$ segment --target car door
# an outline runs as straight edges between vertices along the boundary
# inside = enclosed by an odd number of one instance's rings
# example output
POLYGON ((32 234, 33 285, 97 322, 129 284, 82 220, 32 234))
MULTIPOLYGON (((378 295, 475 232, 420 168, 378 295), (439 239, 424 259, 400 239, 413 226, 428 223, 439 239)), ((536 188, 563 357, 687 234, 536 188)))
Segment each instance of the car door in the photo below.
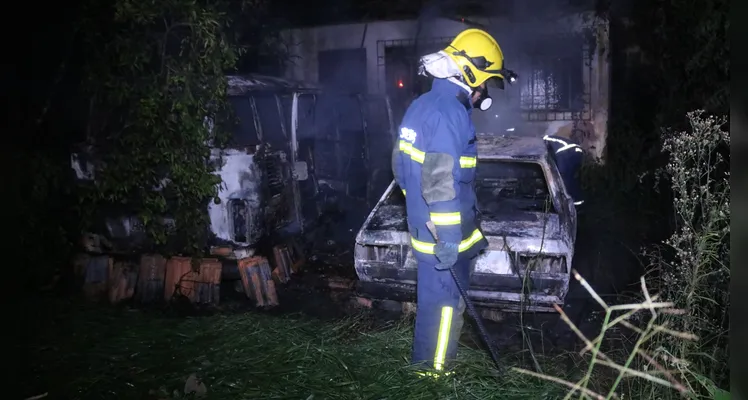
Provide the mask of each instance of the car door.
POLYGON ((286 126, 284 113, 290 111, 284 111, 278 94, 271 92, 260 92, 251 94, 258 116, 262 145, 256 161, 259 165, 262 172, 263 182, 262 198, 267 232, 284 231, 295 226, 300 227, 295 198, 295 182, 292 171, 293 166, 292 151, 290 140, 290 127, 286 126))
POLYGON ((545 164, 548 171, 549 189, 554 197, 558 198, 561 205, 559 212, 560 222, 566 227, 565 232, 568 236, 571 242, 570 244, 572 249, 576 238, 577 224, 577 217, 576 208, 565 186, 563 178, 556 164, 554 157, 551 154, 547 155, 545 164))

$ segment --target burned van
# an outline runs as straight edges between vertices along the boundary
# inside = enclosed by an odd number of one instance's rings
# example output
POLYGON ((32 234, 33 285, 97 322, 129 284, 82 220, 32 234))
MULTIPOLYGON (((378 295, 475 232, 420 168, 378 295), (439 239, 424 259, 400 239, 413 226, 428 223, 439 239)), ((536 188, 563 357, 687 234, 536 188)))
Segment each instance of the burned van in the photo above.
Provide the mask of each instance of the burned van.
MULTIPOLYGON (((541 138, 531 137, 478 134, 478 156, 475 183, 482 231, 490 245, 479 256, 473 271, 468 293, 476 305, 512 310, 525 309, 540 311, 551 311, 553 304, 563 304, 568 289, 576 236, 577 222, 576 210, 552 157, 541 138)), ((411 252, 404 197, 394 180, 370 214, 357 235, 355 250, 355 266, 362 291, 378 297, 386 297, 408 301, 415 297, 416 261, 411 252)))
MULTIPOLYGON (((364 199, 383 190, 382 183, 377 188, 371 171, 388 167, 371 161, 369 156, 370 142, 386 142, 385 146, 390 146, 393 127, 387 98, 326 91, 321 87, 264 76, 228 76, 228 99, 238 120, 226 147, 211 149, 211 158, 222 181, 217 198, 208 205, 213 245, 231 249, 228 258, 243 257, 264 238, 271 240, 304 232, 320 214, 323 199, 320 193, 327 190, 345 198, 364 199)), ((95 233, 124 248, 137 247, 142 232, 136 217, 111 214, 105 216, 101 231, 95 233)), ((79 180, 95 179, 95 169, 87 156, 94 151, 88 148, 71 156, 72 167, 79 180)))

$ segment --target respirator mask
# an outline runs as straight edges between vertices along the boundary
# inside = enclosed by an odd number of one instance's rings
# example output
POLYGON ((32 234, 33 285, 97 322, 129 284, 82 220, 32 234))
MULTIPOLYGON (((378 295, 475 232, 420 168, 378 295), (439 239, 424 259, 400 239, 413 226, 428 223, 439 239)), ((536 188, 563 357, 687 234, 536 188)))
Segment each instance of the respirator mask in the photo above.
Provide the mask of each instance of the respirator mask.
MULTIPOLYGON (((471 95, 471 98, 475 99, 473 106, 483 111, 487 111, 492 105, 492 99, 489 94, 488 91, 489 82, 494 83, 499 89, 504 90, 505 88, 505 80, 500 78, 491 78, 486 83, 483 88, 479 87, 474 89, 471 95)), ((502 69, 501 72, 505 77, 507 81, 511 84, 515 83, 517 79, 517 74, 510 70, 506 69, 502 69)))
POLYGON ((488 93, 488 88, 486 84, 485 87, 481 88, 479 87, 474 90, 471 97, 475 99, 473 106, 483 111, 487 111, 491 107, 492 103, 492 99, 488 93), (478 96, 476 99, 476 95, 478 96))

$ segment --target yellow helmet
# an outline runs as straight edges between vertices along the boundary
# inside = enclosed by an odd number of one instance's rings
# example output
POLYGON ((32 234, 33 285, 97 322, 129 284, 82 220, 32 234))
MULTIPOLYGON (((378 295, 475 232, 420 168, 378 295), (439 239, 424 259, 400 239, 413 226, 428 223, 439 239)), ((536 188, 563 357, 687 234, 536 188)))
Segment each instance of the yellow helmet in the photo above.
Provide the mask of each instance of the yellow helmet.
POLYGON ((503 88, 503 79, 509 79, 512 83, 516 78, 516 74, 504 68, 504 58, 502 50, 494 38, 483 30, 470 28, 461 32, 444 51, 457 63, 467 84, 472 87, 477 87, 492 78, 498 78, 499 87, 503 88))

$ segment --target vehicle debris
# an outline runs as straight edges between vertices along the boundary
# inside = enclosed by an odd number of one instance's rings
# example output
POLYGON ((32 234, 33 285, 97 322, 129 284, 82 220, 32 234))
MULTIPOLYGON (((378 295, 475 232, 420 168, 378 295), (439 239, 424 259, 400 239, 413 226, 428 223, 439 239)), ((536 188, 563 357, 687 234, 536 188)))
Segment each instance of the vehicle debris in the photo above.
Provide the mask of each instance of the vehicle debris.
MULTIPOLYGON (((128 273, 128 283, 137 275, 137 287, 125 290, 118 297, 135 296, 140 303, 147 303, 182 294, 194 303, 218 304, 220 280, 240 280, 245 293, 259 305, 278 305, 275 284, 285 284, 294 273, 298 273, 306 260, 300 247, 293 240, 315 227, 331 200, 341 204, 349 200, 366 202, 383 191, 385 186, 376 186, 382 172, 375 161, 369 171, 369 142, 387 147, 393 131, 389 102, 386 97, 332 92, 318 86, 258 75, 228 77, 228 100, 239 119, 226 148, 211 148, 209 160, 222 180, 217 196, 207 207, 212 238, 204 254, 211 256, 190 270, 190 258, 142 255, 139 267, 128 273)), ((82 247, 85 252, 98 255, 117 254, 136 256, 151 251, 140 218, 121 210, 117 212, 102 212, 97 230, 84 233, 82 247)), ((71 167, 81 184, 95 180, 98 165, 95 146, 85 142, 71 156, 71 167)), ((105 258, 90 258, 80 270, 86 274, 86 289, 93 298, 114 285, 107 282, 109 275, 105 258)), ((168 216, 161 216, 160 220, 169 226, 175 223, 168 216)))
MULTIPOLYGON (((575 209, 553 160, 541 138, 478 134, 478 163, 476 174, 477 207, 481 217, 481 229, 490 246, 478 257, 467 294, 476 305, 512 311, 523 309, 538 311, 553 311, 553 304, 563 304, 568 288, 576 235, 577 218, 575 209)), ((372 296, 395 298, 406 301, 415 297, 416 263, 410 250, 410 237, 405 216, 404 196, 393 181, 370 214, 357 235, 355 250, 355 265, 360 284, 359 290, 372 296)))
MULTIPOLYGON (((325 207, 326 200, 367 199, 373 192, 377 196, 386 186, 377 187, 373 176, 381 171, 368 172, 369 158, 368 143, 391 137, 392 125, 387 97, 332 92, 318 86, 259 75, 242 76, 228 76, 228 99, 239 121, 226 148, 211 148, 210 160, 222 182, 217 196, 208 206, 211 233, 210 254, 222 258, 237 260, 252 255, 260 241, 268 238, 275 241, 299 235, 314 225, 325 207), (373 121, 377 118, 388 118, 383 121, 373 121)), ((109 213, 102 218, 103 230, 86 234, 112 243, 111 251, 132 252, 145 247, 141 221, 133 215, 109 213)), ((98 167, 95 147, 84 142, 71 156, 71 167, 80 183, 94 181, 98 167)), ((161 217, 165 223, 174 223, 166 217, 161 217)))

